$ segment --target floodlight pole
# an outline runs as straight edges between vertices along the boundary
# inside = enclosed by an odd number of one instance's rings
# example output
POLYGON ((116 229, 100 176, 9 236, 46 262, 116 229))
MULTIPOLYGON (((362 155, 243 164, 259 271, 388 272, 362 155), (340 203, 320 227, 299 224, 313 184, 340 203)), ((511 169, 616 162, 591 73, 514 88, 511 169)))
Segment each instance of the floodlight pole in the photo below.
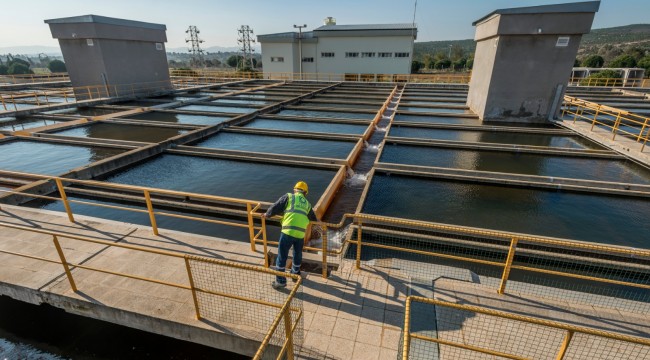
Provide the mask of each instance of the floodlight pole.
POLYGON ((302 31, 301 33, 302 28, 306 28, 307 26, 306 24, 302 25, 295 25, 294 23, 293 27, 299 29, 299 38, 298 36, 299 44, 299 64, 300 78, 302 81, 303 75, 302 77, 303 72, 302 61, 302 41, 301 43, 302 35, 302 31))

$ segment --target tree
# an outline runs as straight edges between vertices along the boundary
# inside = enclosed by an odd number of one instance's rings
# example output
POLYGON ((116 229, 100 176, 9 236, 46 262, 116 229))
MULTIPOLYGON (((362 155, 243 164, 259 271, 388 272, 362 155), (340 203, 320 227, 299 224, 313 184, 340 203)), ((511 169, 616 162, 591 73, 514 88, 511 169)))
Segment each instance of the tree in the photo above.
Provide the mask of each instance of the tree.
POLYGON ((228 57, 226 61, 226 64, 231 67, 238 67, 238 65, 240 62, 242 58, 242 56, 238 55, 233 55, 229 57, 228 57))
POLYGON ((8 72, 8 67, 5 65, 0 65, 0 75, 6 75, 8 72))
POLYGON ((65 72, 67 71, 66 66, 64 62, 59 60, 52 60, 48 65, 48 69, 53 73, 65 72))
POLYGON ((13 57, 12 58, 8 63, 8 66, 10 66, 13 64, 19 64, 23 65, 28 68, 30 67, 30 63, 22 59, 21 59, 13 57))
POLYGON ((419 71, 424 65, 423 63, 417 60, 413 60, 411 66, 411 73, 418 73, 419 71))
POLYGON ((577 67, 581 66, 581 62, 577 57, 574 61, 574 63, 573 67, 577 67))
POLYGON ((435 63, 435 62, 432 55, 430 54, 425 54, 423 57, 423 64, 424 68, 429 69, 433 68, 433 66, 435 63))
POLYGON ((466 67, 471 70, 473 68, 473 64, 474 60, 473 58, 469 58, 466 63, 466 67))
POLYGON ((445 59, 437 61, 436 62, 434 66, 435 69, 446 69, 450 67, 451 65, 451 61, 448 59, 445 59))
POLYGON ((609 67, 618 68, 632 68, 636 66, 637 64, 636 60, 633 56, 629 55, 620 55, 610 62, 609 67))
POLYGON ((619 71, 611 70, 604 70, 597 73, 593 74, 586 78, 580 81, 580 85, 585 86, 614 86, 616 85, 620 86, 622 82, 612 79, 621 79, 622 75, 619 71))
POLYGON ((650 56, 646 56, 637 62, 637 67, 644 68, 645 70, 646 76, 650 75, 650 56))
POLYGON ((461 70, 465 67, 467 60, 466 58, 460 58, 452 63, 452 66, 454 70, 461 70))
POLYGON ((460 60, 465 57, 465 51, 461 46, 453 45, 451 51, 451 56, 450 61, 451 59, 454 63, 460 60))
POLYGON ((29 69, 29 67, 24 65, 24 64, 16 62, 13 62, 9 67, 7 72, 9 75, 24 74, 30 74, 34 73, 29 69))
POLYGON ((604 64, 605 61, 603 57, 599 55, 592 55, 585 58, 582 62, 582 66, 584 67, 597 68, 601 68, 604 64))

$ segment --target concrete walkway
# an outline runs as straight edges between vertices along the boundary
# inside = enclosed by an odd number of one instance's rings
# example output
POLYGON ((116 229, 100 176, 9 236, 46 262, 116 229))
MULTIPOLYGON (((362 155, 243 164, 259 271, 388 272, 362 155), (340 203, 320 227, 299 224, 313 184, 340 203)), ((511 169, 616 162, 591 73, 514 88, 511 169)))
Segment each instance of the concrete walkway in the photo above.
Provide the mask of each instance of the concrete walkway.
MULTIPOLYGON (((362 270, 355 269, 353 262, 343 261, 339 268, 326 280, 318 274, 305 274, 301 296, 304 313, 304 333, 296 335, 304 339, 299 359, 396 359, 398 352, 404 320, 404 302, 407 295, 434 296, 452 301, 479 305, 635 335, 650 337, 650 321, 635 314, 577 306, 569 303, 538 299, 514 293, 499 297, 492 289, 462 281, 438 278, 417 280, 398 270, 367 266, 362 270)), ((237 319, 241 324, 222 323, 196 320, 191 293, 187 290, 80 269, 72 270, 79 292, 73 293, 61 265, 0 253, 0 294, 35 304, 47 303, 73 313, 228 350, 251 356, 259 344, 258 335, 266 331, 269 319, 237 319), (257 320, 258 327, 251 326, 257 320)), ((261 253, 252 252, 248 243, 182 233, 161 229, 161 236, 153 236, 149 227, 78 216, 76 224, 71 224, 63 213, 3 205, 0 211, 0 221, 116 242, 259 265, 263 263, 261 253)), ((119 271, 186 285, 188 278, 182 259, 149 254, 61 238, 61 244, 69 262, 119 271)), ((3 228, 0 234, 0 250, 54 259, 59 259, 50 236, 3 228)), ((277 293, 268 286, 270 279, 241 279, 233 283, 232 278, 223 273, 212 281, 233 287, 226 292, 250 284, 256 293, 251 295, 264 299, 272 297, 277 293)), ((431 312, 425 312, 420 320, 431 319, 431 312)), ((224 311, 218 315, 225 319, 230 313, 224 311)))

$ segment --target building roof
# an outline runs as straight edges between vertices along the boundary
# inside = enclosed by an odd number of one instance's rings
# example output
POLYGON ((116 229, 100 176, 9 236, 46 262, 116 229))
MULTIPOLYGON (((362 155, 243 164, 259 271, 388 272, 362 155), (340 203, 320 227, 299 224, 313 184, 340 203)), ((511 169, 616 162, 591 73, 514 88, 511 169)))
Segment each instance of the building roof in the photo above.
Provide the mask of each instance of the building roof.
POLYGON ((313 30, 316 31, 356 31, 363 30, 361 31, 374 30, 408 30, 417 29, 417 25, 410 23, 401 23, 397 24, 370 24, 348 25, 323 25, 313 30))
POLYGON ((71 17, 52 19, 45 20, 44 22, 50 24, 61 24, 84 23, 96 23, 120 26, 134 27, 161 30, 166 30, 166 25, 162 24, 151 23, 115 18, 108 17, 89 14, 90 15, 84 15, 71 17))
MULTIPOLYGON (((258 39, 298 39, 299 35, 299 32, 285 32, 281 33, 267 34, 261 35, 257 35, 258 39)), ((302 38, 305 39, 313 38, 314 36, 313 31, 308 31, 310 32, 302 32, 302 38)))
POLYGON ((474 26, 483 21, 495 15, 507 15, 530 14, 566 13, 586 13, 597 12, 599 9, 600 1, 589 1, 587 2, 578 2, 574 3, 558 4, 537 6, 514 8, 498 9, 486 15, 472 23, 474 26))

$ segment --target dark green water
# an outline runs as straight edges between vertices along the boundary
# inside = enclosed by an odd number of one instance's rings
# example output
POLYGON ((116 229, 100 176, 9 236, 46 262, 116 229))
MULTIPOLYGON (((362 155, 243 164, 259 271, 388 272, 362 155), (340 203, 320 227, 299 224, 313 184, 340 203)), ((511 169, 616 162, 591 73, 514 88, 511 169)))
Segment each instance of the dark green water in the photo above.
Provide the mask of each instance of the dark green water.
POLYGON ((348 134, 363 134, 366 130, 368 126, 362 125, 344 124, 319 122, 297 121, 282 120, 262 119, 256 119, 246 125, 243 127, 280 130, 329 133, 348 134))
POLYGON ((365 119, 370 120, 374 118, 375 114, 358 113, 338 112, 323 111, 309 110, 283 110, 277 113, 279 115, 287 115, 305 117, 332 118, 365 119))
POLYGON ((618 197, 516 188, 426 179, 376 173, 374 177, 363 209, 366 213, 515 232, 643 248, 650 248, 650 223, 646 220, 650 211, 650 199, 618 197))
POLYGON ((20 123, 12 122, 12 125, 5 125, 0 120, 0 130, 9 131, 18 131, 38 127, 52 125, 61 122, 47 119, 26 119, 19 122, 20 123))
POLYGON ((415 115, 406 115, 398 113, 395 117, 394 121, 414 122, 429 123, 454 124, 475 125, 477 126, 481 124, 478 118, 472 118, 450 117, 437 116, 415 115))
POLYGON ((138 120, 145 120, 167 122, 181 124, 204 125, 215 125, 228 120, 232 117, 220 116, 197 115, 160 112, 152 112, 136 115, 129 115, 128 118, 138 120))
POLYGON ((420 112, 433 113, 453 113, 470 114, 474 113, 470 110, 463 109, 447 108, 437 108, 415 107, 405 106, 400 103, 399 110, 402 111, 420 112))
POLYGON ((573 157, 563 156, 494 151, 462 150, 456 149, 413 146, 387 143, 382 154, 380 161, 382 162, 462 169, 558 177, 644 184, 650 184, 650 170, 627 160, 601 159, 573 157))
POLYGON ((334 141, 311 139, 245 134, 222 132, 199 143, 195 146, 212 148, 236 150, 268 153, 296 155, 345 159, 349 154, 354 146, 355 142, 334 141))
POLYGON ((563 136, 543 134, 501 132, 443 129, 433 129, 409 127, 405 126, 393 125, 390 130, 390 136, 416 138, 459 141, 528 145, 580 149, 602 149, 604 148, 595 143, 578 136, 563 136))
POLYGON ((81 108, 72 109, 64 111, 59 112, 59 113, 67 115, 95 116, 105 115, 120 112, 125 110, 113 109, 107 109, 87 107, 88 108, 79 107, 81 108))
POLYGON ((174 109, 178 110, 199 111, 209 112, 226 113, 248 113, 253 112, 257 110, 257 108, 235 107, 220 106, 202 105, 188 105, 180 107, 174 109))
POLYGON ((170 128, 148 126, 132 125, 109 123, 98 123, 53 133, 57 135, 107 139, 146 142, 159 142, 167 139, 187 132, 186 130, 182 130, 170 128))
POLYGON ((264 105, 273 103, 272 101, 256 100, 249 100, 235 99, 229 98, 227 99, 223 99, 213 100, 210 102, 217 104, 227 104, 248 105, 264 105))
POLYGON ((119 154, 127 150, 99 147, 93 147, 57 144, 23 140, 0 143, 0 169, 49 175, 59 175, 75 168, 119 154))

